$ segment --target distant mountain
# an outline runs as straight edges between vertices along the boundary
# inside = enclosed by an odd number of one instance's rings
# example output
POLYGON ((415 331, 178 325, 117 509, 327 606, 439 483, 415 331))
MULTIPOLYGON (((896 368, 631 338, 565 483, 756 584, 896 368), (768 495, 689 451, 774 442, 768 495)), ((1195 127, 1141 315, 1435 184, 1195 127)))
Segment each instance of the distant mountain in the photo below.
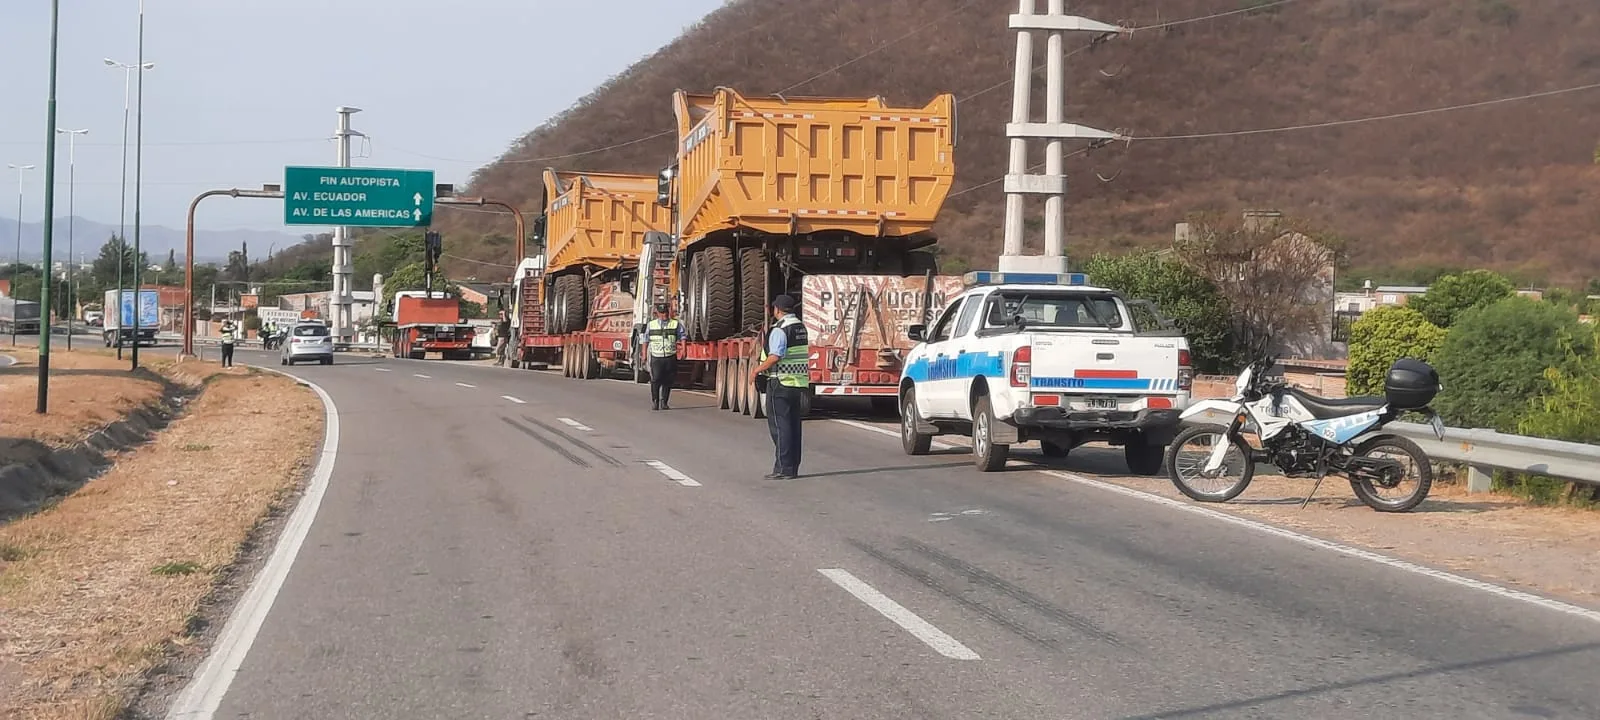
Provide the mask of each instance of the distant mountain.
MULTIPOLYGON (((303 241, 300 236, 279 232, 247 229, 219 230, 196 229, 196 261, 203 263, 221 263, 226 261, 227 253, 248 244, 252 259, 265 259, 269 249, 280 251, 303 241)), ((176 248, 178 258, 182 259, 186 238, 186 230, 145 224, 140 231, 141 247, 153 263, 164 263, 168 247, 176 248)), ((119 225, 101 223, 78 216, 73 227, 74 250, 91 261, 105 242, 119 231, 119 225)), ((22 256, 24 261, 37 262, 42 256, 43 224, 25 222, 22 226, 22 256)), ((0 216, 0 264, 15 256, 17 219, 0 216)), ((68 233, 68 218, 57 217, 54 230, 53 260, 66 261, 68 233)), ((133 230, 130 224, 128 231, 131 244, 133 230)))

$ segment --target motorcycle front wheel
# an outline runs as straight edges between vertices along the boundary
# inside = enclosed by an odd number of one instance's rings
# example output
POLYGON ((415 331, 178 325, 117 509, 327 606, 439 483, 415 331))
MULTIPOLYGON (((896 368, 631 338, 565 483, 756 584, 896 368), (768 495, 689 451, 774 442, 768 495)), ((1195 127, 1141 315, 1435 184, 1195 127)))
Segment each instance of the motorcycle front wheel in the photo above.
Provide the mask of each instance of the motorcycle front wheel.
POLYGON ((1431 462, 1422 449, 1409 439, 1394 435, 1381 435, 1363 443, 1354 451, 1357 456, 1386 458, 1398 462, 1402 469, 1401 475, 1378 482, 1365 478, 1350 478, 1353 493, 1365 504, 1378 512, 1406 512, 1412 510, 1425 500, 1431 490, 1432 476, 1431 462))
POLYGON ((1166 462, 1171 480, 1176 488, 1191 499, 1202 502, 1225 502, 1234 498, 1248 487, 1253 477, 1254 463, 1249 449, 1240 438, 1228 438, 1227 428, 1216 425, 1198 425, 1187 428, 1178 434, 1169 447, 1166 462), (1207 472, 1205 468, 1215 448, 1222 443, 1228 444, 1221 465, 1213 472, 1207 472))

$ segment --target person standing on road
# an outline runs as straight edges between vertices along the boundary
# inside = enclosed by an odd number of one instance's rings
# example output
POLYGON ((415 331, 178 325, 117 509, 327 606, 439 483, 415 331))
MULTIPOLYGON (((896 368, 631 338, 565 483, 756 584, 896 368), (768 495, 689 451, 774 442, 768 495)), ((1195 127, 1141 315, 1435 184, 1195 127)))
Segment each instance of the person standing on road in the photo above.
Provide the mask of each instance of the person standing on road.
POLYGON ((802 423, 801 410, 803 399, 809 388, 809 343, 805 325, 794 315, 795 299, 788 295, 780 295, 772 302, 772 313, 775 320, 760 362, 756 368, 758 384, 765 384, 768 401, 767 411, 769 428, 775 447, 775 463, 773 472, 765 479, 790 479, 798 477, 802 451, 802 423))
POLYGON ((226 319, 221 326, 221 359, 223 368, 229 368, 233 366, 234 345, 236 340, 237 326, 231 319, 226 319))
POLYGON ((495 328, 496 340, 495 353, 497 366, 505 365, 507 357, 506 351, 511 331, 510 320, 506 311, 501 310, 495 328))
POLYGON ((670 315, 670 304, 659 303, 654 307, 656 315, 646 326, 649 360, 650 386, 653 410, 669 410, 668 402, 676 375, 678 346, 685 336, 685 331, 681 323, 670 315))

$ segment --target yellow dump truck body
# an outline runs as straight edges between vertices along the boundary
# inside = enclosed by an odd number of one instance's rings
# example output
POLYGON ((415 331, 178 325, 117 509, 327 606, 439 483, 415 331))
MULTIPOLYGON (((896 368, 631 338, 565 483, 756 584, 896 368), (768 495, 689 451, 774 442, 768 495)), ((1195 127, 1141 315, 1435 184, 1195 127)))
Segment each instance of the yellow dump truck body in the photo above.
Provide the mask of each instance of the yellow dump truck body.
POLYGON ((922 108, 889 108, 881 99, 793 98, 748 98, 724 87, 711 94, 675 93, 674 104, 678 127, 678 196, 682 237, 691 243, 715 232, 737 228, 777 234, 847 231, 870 237, 911 235, 931 229, 954 179, 954 96, 944 93, 922 108))
POLYGON ((631 266, 638 260, 645 232, 654 230, 668 231, 670 211, 656 204, 657 179, 653 176, 545 170, 544 177, 546 203, 547 275, 572 267, 586 265, 607 269, 631 266))

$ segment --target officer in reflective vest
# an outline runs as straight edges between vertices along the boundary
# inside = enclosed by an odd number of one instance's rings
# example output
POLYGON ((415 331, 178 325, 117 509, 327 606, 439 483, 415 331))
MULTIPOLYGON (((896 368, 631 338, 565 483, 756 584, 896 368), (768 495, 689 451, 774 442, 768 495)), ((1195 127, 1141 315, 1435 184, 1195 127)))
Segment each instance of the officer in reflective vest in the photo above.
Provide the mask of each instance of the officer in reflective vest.
POLYGON ((780 295, 772 302, 772 312, 775 320, 760 362, 756 368, 758 382, 764 383, 767 395, 769 430, 775 446, 775 463, 773 472, 765 477, 772 480, 798 478, 802 449, 802 423, 801 410, 804 397, 809 391, 809 343, 805 325, 794 315, 795 299, 788 295, 780 295))
POLYGON ((650 357, 649 362, 650 388, 654 410, 667 410, 670 393, 676 374, 676 364, 679 342, 684 339, 685 333, 683 326, 677 319, 670 317, 670 305, 659 302, 655 307, 656 316, 646 325, 647 349, 650 357))
POLYGON ((232 319, 225 319, 221 327, 221 361, 222 367, 233 367, 234 346, 237 339, 238 330, 236 325, 232 319))

